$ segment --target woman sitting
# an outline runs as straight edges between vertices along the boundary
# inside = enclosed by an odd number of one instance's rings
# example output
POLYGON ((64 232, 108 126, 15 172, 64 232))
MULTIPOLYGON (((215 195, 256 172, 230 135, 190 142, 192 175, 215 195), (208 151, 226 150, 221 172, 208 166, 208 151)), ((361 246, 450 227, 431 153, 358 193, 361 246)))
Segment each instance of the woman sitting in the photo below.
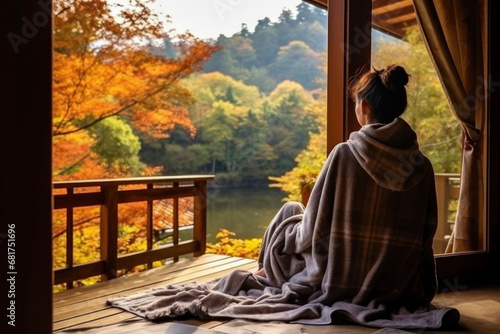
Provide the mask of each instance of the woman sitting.
POLYGON ((161 287, 138 297, 133 296, 111 300, 111 304, 151 319, 177 316, 188 313, 203 318, 227 317, 269 321, 288 321, 312 324, 328 324, 337 316, 366 326, 414 329, 439 328, 445 323, 456 324, 459 318, 458 310, 452 308, 436 309, 430 303, 436 292, 436 273, 432 245, 437 223, 437 209, 433 167, 419 149, 416 133, 401 117, 407 106, 406 85, 410 77, 401 66, 392 65, 383 70, 366 73, 351 86, 351 93, 356 102, 356 115, 362 129, 351 134, 349 140, 334 147, 320 173, 306 208, 300 203, 290 202, 284 205, 271 222, 264 235, 259 261, 260 269, 255 273, 238 270, 218 280, 205 284, 161 287))

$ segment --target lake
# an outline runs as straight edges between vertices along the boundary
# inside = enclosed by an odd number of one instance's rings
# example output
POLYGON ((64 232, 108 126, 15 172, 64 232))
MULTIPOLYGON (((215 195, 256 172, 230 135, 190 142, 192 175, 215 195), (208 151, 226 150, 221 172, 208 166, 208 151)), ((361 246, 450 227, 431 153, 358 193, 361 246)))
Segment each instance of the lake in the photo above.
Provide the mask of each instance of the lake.
POLYGON ((279 189, 265 186, 260 187, 242 188, 207 188, 207 242, 216 242, 216 235, 222 227, 235 233, 235 238, 242 239, 258 238, 262 237, 269 223, 284 203, 283 199, 287 195, 279 189))

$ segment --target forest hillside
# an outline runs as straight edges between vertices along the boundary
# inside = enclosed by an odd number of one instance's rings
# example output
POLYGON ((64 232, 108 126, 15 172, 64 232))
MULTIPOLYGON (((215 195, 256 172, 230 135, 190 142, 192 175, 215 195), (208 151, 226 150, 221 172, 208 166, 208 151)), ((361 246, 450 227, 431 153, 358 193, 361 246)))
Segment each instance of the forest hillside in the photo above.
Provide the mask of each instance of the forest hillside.
MULTIPOLYGON (((327 33, 326 27, 327 21, 326 11, 305 3, 297 5, 295 13, 284 8, 276 23, 264 16, 252 30, 245 24, 231 36, 220 35, 217 40, 209 42, 220 48, 203 65, 203 69, 181 80, 182 84, 192 93, 193 101, 188 107, 190 119, 196 130, 195 135, 187 128, 178 124, 165 139, 152 140, 147 136, 139 136, 141 141, 140 160, 149 166, 161 166, 165 174, 212 173, 226 178, 239 185, 257 182, 268 183, 268 177, 281 175, 296 165, 295 159, 299 152, 305 149, 311 134, 319 131, 318 110, 312 103, 322 97, 326 86, 325 64, 327 33)), ((178 56, 178 49, 171 39, 164 38, 163 48, 155 49, 153 53, 172 58, 178 56)))

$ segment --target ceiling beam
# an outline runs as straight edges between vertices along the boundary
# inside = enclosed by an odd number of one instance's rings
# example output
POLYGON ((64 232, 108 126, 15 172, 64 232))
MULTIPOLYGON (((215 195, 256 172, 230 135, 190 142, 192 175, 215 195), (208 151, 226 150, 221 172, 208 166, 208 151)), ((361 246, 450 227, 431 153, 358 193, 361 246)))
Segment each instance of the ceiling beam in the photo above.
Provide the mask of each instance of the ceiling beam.
MULTIPOLYGON (((412 0, 372 0, 372 23, 373 27, 383 32, 398 38, 403 38, 408 27, 415 25, 417 23, 412 0)), ((304 1, 328 10, 328 0, 304 0, 304 1)), ((332 1, 340 1, 338 0, 329 0, 332 1)))

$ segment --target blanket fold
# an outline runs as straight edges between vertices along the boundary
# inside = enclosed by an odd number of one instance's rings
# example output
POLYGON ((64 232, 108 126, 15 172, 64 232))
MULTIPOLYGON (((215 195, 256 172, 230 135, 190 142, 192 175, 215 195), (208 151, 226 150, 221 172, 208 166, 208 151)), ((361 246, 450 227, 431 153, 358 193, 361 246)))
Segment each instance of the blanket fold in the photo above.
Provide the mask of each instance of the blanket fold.
POLYGON ((436 309, 431 303, 437 288, 432 242, 437 223, 437 210, 433 168, 427 158, 419 151, 415 133, 403 119, 397 117, 391 124, 371 124, 351 134, 349 141, 338 145, 331 152, 317 180, 306 208, 299 203, 289 202, 282 207, 271 222, 264 236, 258 264, 265 269, 266 277, 256 276, 249 272, 237 270, 219 279, 203 284, 174 285, 153 289, 140 294, 110 299, 107 303, 149 319, 171 318, 188 313, 203 319, 223 317, 268 321, 283 321, 306 324, 329 324, 335 316, 362 325, 380 328, 415 329, 435 329, 458 323, 459 312, 452 308, 436 309))

